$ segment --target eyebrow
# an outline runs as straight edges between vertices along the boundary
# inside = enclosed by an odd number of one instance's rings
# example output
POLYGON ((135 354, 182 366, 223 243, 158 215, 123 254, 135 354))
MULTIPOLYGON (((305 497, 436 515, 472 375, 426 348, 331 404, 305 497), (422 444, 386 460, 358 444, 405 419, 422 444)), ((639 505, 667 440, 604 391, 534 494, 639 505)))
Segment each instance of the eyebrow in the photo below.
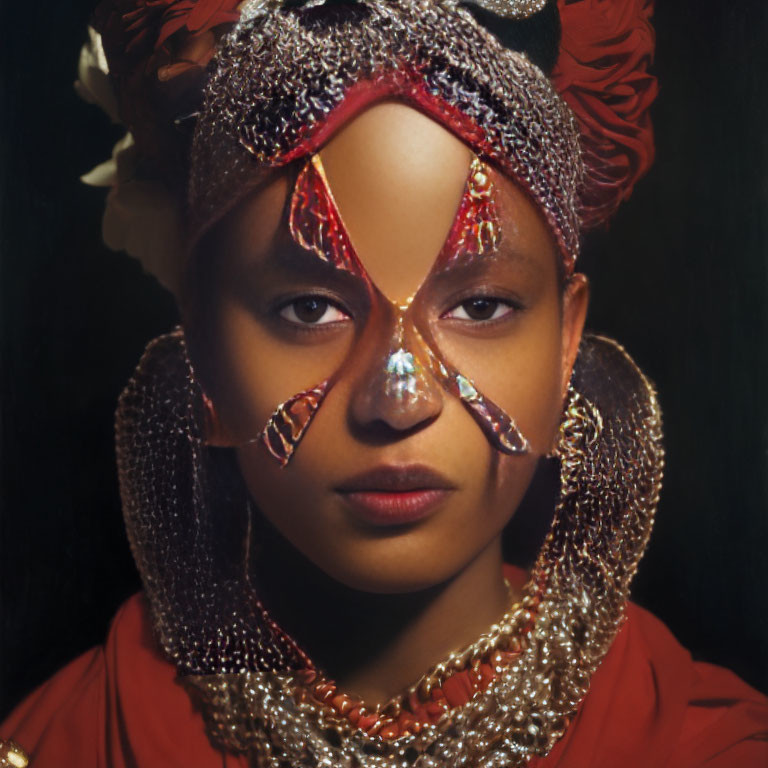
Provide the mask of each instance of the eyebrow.
POLYGON ((340 272, 332 263, 320 259, 311 251, 305 249, 291 239, 289 235, 284 237, 282 232, 270 246, 261 264, 271 271, 292 275, 298 273, 319 277, 334 275, 340 272))
POLYGON ((358 288, 366 284, 365 277, 340 268, 331 262, 320 259, 316 254, 303 248, 289 236, 280 235, 271 246, 264 260, 258 265, 258 269, 268 272, 271 279, 282 279, 294 282, 318 283, 342 287, 358 288))
POLYGON ((464 259, 457 260, 447 264, 439 264, 437 260, 425 281, 454 282, 459 279, 469 281, 483 276, 502 262, 511 267, 517 272, 523 272, 532 276, 541 272, 542 266, 539 259, 527 252, 516 248, 506 239, 494 252, 484 255, 477 255, 473 254, 464 259))

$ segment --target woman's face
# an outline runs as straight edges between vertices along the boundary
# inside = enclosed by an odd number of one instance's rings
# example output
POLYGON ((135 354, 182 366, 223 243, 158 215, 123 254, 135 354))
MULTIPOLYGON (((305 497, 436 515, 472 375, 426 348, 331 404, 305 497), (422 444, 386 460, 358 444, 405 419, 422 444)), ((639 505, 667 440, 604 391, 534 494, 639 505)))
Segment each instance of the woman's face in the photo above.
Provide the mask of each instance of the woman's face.
POLYGON ((215 259, 206 293, 204 361, 196 361, 225 431, 236 445, 241 471, 257 507, 292 544, 321 569, 352 588, 387 593, 411 591, 442 583, 461 571, 496 541, 527 489, 539 457, 551 450, 586 311, 586 281, 577 276, 563 292, 558 276, 558 252, 546 223, 524 193, 509 179, 491 170, 501 236, 494 253, 439 270, 435 265, 462 201, 473 157, 467 147, 436 122, 401 104, 385 103, 371 108, 346 126, 319 152, 328 187, 361 268, 360 274, 336 268, 296 242, 285 219, 296 174, 280 172, 230 214, 217 229, 204 258, 215 259), (497 450, 467 406, 429 370, 430 352, 471 381, 482 395, 514 420, 531 450, 513 456, 497 450), (256 438, 279 404, 328 380, 329 388, 288 464, 282 468, 256 438), (403 379, 402 363, 414 365, 414 376, 403 379))

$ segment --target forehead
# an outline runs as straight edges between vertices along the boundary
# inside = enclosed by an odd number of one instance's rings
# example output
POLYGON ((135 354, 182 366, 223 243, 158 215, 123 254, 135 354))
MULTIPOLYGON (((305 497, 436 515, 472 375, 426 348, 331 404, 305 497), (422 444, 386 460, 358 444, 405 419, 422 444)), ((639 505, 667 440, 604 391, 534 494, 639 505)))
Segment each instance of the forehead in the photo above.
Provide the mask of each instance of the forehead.
POLYGON ((461 199, 473 156, 467 146, 434 120, 411 108, 398 103, 382 103, 371 108, 351 122, 330 141, 320 153, 329 187, 355 250, 371 279, 383 293, 393 300, 403 300, 414 294, 428 274, 448 234, 461 199))
MULTIPOLYGON (((365 269, 378 288, 393 301, 402 303, 416 292, 432 268, 450 230, 463 195, 473 156, 468 147, 434 120, 400 103, 381 103, 362 114, 346 126, 319 152, 324 172, 345 227, 365 269)), ((282 263, 291 243, 283 218, 287 201, 293 191, 292 174, 283 167, 227 217, 219 231, 226 238, 230 255, 276 267, 275 259, 282 263)), ((502 237, 501 257, 513 256, 515 263, 554 274, 559 257, 554 237, 536 205, 514 181, 496 170, 491 171, 500 218, 502 237)))

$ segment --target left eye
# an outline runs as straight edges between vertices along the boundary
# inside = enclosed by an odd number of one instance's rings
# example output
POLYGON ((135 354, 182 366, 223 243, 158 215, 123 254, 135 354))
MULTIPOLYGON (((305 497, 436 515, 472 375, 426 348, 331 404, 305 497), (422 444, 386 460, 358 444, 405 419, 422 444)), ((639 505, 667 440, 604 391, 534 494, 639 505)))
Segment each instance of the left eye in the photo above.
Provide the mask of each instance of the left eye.
POLYGON ((445 317, 456 319, 475 321, 485 321, 498 319, 514 311, 514 307, 510 304, 498 299, 482 297, 474 297, 463 302, 448 312, 445 317))
POLYGON ((279 315, 290 322, 301 325, 324 325, 349 319, 349 315, 326 299, 316 296, 305 296, 294 300, 282 307, 279 315))

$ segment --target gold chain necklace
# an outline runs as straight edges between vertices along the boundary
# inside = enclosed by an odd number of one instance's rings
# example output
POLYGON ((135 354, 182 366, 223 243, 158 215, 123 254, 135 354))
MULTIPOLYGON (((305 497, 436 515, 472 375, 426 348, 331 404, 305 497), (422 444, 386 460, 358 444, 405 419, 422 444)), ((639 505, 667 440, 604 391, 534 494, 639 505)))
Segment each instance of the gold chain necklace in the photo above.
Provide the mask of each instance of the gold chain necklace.
POLYGON ((501 638, 512 644, 520 628, 532 624, 519 651, 484 690, 478 690, 466 704, 445 710, 435 722, 388 739, 383 724, 373 734, 355 725, 335 707, 308 694, 299 672, 264 671, 184 676, 181 680, 199 701, 210 737, 223 748, 247 755, 251 765, 261 768, 408 768, 459 768, 470 764, 489 768, 522 768, 534 755, 545 756, 565 731, 622 621, 629 583, 647 543, 658 498, 663 467, 660 412, 652 387, 620 345, 602 337, 585 337, 561 427, 557 453, 561 467, 561 492, 553 523, 534 568, 525 600, 512 613, 515 622, 502 620, 474 644, 431 669, 414 688, 425 693, 446 684, 452 666, 474 659, 501 638))
MULTIPOLYGON (((503 616, 473 643, 448 655, 445 659, 436 664, 408 689, 376 707, 367 707, 359 697, 341 692, 334 681, 312 666, 297 673, 295 693, 298 702, 309 701, 324 706, 328 713, 347 720, 350 725, 368 734, 390 740, 420 732, 424 726, 434 724, 451 706, 450 696, 446 696, 442 686, 457 674, 467 674, 474 693, 484 690, 505 668, 527 648, 527 638, 534 626, 536 610, 541 598, 527 595, 519 602, 513 603, 503 616)), ((509 581, 504 580, 511 598, 512 590, 509 581)))

